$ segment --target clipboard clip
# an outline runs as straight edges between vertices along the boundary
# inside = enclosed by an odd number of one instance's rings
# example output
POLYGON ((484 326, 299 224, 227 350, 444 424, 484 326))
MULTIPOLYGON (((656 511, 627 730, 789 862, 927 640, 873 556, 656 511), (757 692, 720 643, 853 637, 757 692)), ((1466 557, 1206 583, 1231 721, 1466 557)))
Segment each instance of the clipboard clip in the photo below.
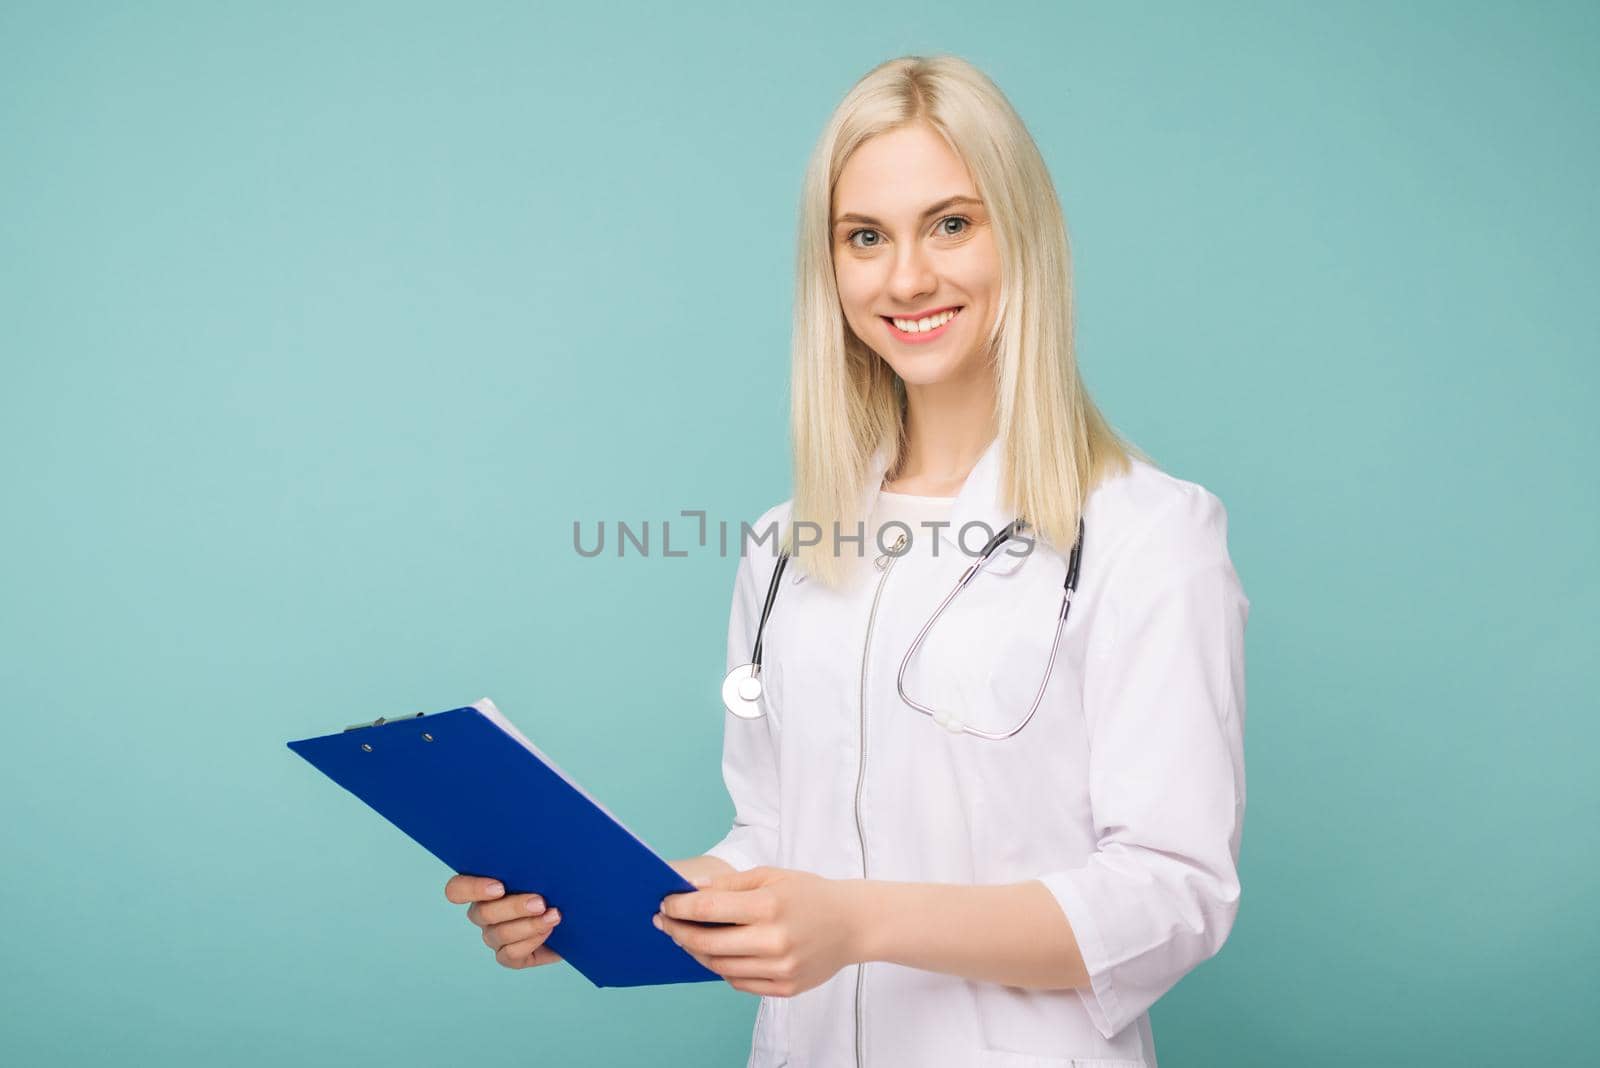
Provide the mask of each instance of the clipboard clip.
POLYGON ((389 723, 393 723, 423 717, 424 713, 419 712, 408 715, 387 718, 381 717, 369 723, 360 723, 343 728, 343 733, 371 727, 378 727, 389 723))

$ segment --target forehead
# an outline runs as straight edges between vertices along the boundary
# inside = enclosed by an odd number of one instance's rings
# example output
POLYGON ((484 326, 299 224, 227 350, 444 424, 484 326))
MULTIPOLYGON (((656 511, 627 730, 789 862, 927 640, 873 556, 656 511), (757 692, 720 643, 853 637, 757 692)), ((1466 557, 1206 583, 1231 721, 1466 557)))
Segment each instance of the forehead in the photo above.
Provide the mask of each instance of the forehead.
POLYGON ((927 204, 954 195, 978 196, 977 191, 963 161, 937 132, 921 124, 882 133, 863 142, 848 159, 834 188, 834 213, 861 212, 880 217, 913 218, 927 204))

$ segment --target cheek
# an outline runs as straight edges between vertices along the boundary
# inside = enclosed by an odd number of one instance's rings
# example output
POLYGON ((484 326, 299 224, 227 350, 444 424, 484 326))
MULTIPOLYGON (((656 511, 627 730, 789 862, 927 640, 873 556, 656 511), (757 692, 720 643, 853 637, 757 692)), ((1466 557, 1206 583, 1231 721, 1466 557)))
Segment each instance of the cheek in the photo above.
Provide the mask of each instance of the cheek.
POLYGON ((1000 284, 1000 264, 997 250, 991 241, 976 242, 962 251, 962 255, 950 266, 950 276, 965 292, 992 303, 996 300, 1000 284))
POLYGON ((853 265, 846 263, 837 263, 835 269, 836 284, 842 305, 853 312, 866 305, 871 297, 871 287, 865 274, 853 265))
POLYGON ((870 285, 863 285, 861 278, 851 278, 847 271, 836 276, 840 304, 850 325, 859 332, 870 330, 876 317, 873 309, 877 291, 870 285))
POLYGON ((964 270, 958 274, 953 273, 951 277, 972 300, 992 307, 997 299, 999 279, 987 270, 964 270))

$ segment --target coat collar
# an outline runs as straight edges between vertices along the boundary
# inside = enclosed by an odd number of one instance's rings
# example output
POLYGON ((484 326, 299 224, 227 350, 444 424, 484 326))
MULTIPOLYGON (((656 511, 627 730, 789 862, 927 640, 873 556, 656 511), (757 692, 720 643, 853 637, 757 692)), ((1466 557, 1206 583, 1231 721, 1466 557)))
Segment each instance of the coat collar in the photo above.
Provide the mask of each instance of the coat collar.
MULTIPOLYGON (((998 533, 1016 517, 999 497, 1002 456, 1001 439, 997 436, 989 445, 971 470, 952 504, 949 524, 940 528, 941 552, 960 553, 973 560, 991 535, 998 533), (972 527, 962 540, 961 533, 963 526, 973 523, 982 525, 972 527)), ((864 517, 871 514, 891 459, 891 446, 885 445, 877 448, 872 461, 861 513, 864 517)), ((1026 556, 1015 544, 997 548, 985 568, 986 572, 1005 574, 1015 569, 1026 556)))

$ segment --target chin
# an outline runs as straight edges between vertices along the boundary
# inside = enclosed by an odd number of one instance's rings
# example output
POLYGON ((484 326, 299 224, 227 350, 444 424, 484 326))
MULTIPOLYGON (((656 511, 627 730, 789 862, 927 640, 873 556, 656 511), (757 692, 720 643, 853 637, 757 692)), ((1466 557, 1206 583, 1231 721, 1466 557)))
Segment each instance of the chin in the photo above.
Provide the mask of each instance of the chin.
POLYGON ((949 378, 947 374, 920 372, 914 370, 907 373, 898 373, 903 382, 908 386, 916 386, 921 387, 935 385, 949 378))
POLYGON ((920 360, 912 359, 889 363, 891 367, 907 386, 930 386, 961 377, 962 367, 959 363, 946 360, 920 360))

